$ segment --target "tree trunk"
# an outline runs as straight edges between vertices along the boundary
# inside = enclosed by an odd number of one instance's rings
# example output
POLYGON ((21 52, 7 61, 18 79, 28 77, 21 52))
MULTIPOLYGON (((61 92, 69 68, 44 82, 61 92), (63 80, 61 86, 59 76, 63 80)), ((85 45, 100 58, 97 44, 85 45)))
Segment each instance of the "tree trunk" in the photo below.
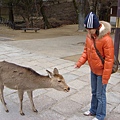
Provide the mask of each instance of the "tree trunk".
POLYGON ((43 3, 43 0, 41 0, 40 3, 40 10, 43 17, 44 24, 44 28, 47 29, 51 28, 51 25, 50 25, 48 20, 45 14, 43 3))
POLYGON ((98 1, 96 0, 88 0, 89 5, 90 9, 90 11, 96 13, 96 6, 98 1))
POLYGON ((79 22, 78 20, 79 25, 78 29, 80 30, 84 30, 85 29, 84 26, 84 19, 86 15, 87 14, 89 14, 85 12, 89 10, 85 8, 89 8, 87 6, 87 1, 85 0, 80 0, 79 7, 79 22), (86 10, 85 11, 85 9, 86 9, 86 10))
POLYGON ((13 11, 13 7, 12 3, 8 3, 9 9, 9 21, 13 23, 14 23, 14 18, 13 11))
POLYGON ((76 1, 74 0, 73 0, 73 4, 75 9, 75 11, 77 15, 77 19, 78 21, 79 13, 76 1))
POLYGON ((8 4, 9 11, 9 15, 8 26, 13 29, 15 29, 14 17, 13 12, 13 5, 12 4, 14 3, 10 2, 8 4))

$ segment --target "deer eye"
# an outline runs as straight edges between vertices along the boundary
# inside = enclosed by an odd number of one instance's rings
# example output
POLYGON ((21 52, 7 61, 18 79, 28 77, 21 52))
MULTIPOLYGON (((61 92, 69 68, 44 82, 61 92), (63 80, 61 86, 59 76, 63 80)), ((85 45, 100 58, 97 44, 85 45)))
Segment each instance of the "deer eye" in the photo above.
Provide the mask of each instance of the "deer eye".
POLYGON ((61 80, 60 80, 57 82, 61 82, 61 80))

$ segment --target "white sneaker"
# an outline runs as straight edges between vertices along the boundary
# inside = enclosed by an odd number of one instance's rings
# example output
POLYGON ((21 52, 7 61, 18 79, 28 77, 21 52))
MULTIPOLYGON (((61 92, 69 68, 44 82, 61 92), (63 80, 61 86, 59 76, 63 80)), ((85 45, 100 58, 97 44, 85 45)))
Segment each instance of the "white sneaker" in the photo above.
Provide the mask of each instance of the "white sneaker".
POLYGON ((98 120, 96 117, 91 120, 98 120))
POLYGON ((91 111, 88 111, 84 112, 84 115, 89 116, 90 112, 91 111))
POLYGON ((87 116, 95 116, 91 113, 89 112, 91 111, 88 111, 84 112, 84 115, 87 116))

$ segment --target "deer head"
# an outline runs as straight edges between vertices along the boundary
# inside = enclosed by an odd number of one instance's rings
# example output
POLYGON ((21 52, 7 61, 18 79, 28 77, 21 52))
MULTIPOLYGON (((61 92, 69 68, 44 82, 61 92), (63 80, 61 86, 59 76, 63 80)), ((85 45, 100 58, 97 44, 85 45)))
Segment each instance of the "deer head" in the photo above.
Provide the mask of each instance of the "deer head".
POLYGON ((64 91, 68 92, 70 89, 70 87, 66 84, 64 79, 62 75, 60 74, 59 73, 57 68, 54 68, 53 73, 47 70, 45 71, 47 71, 49 76, 51 80, 50 82, 52 87, 53 88, 60 91, 64 91))

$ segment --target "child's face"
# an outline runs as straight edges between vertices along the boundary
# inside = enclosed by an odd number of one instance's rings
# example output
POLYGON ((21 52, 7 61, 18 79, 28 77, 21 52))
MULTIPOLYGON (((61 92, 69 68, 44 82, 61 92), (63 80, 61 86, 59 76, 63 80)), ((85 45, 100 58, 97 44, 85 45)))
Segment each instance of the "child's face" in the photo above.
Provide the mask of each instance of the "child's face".
POLYGON ((96 29, 87 29, 87 32, 92 35, 96 33, 96 29))

